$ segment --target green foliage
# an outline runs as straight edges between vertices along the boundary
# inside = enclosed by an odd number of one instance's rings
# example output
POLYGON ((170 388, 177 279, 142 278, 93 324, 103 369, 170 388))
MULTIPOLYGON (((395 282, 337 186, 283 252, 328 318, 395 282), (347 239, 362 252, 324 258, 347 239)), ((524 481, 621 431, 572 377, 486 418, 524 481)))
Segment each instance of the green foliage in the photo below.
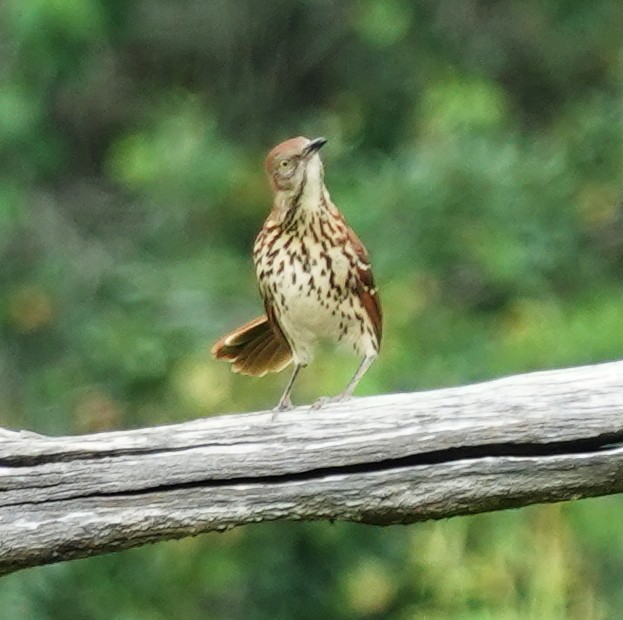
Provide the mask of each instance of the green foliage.
MULTIPOLYGON (((326 135, 327 180, 333 196, 372 254, 386 314, 384 352, 361 387, 360 394, 446 386, 523 371, 621 358, 623 347, 623 108, 622 4, 616 0, 535 2, 420 2, 368 0, 252 3, 67 0, 6 0, 0 9, 0 422, 5 426, 59 434, 155 424, 273 405, 285 378, 244 379, 209 358, 209 344, 225 331, 261 311, 249 254, 252 242, 271 200, 262 171, 262 152, 290 135, 326 135)), ((0 581, 0 611, 3 618, 54 619, 266 618, 519 619, 614 619, 622 605, 621 499, 615 497, 560 506, 543 506, 399 528, 379 529, 349 524, 266 524, 15 574, 0 581)), ((300 402, 340 390, 356 362, 331 351, 303 373, 296 396, 300 402)))

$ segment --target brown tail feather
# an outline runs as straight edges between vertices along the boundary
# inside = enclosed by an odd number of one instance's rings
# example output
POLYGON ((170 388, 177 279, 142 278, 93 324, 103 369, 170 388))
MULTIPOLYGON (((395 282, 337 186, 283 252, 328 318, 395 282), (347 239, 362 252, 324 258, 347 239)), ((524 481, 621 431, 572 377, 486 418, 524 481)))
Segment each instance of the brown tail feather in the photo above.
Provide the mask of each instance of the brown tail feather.
POLYGON ((278 372, 284 369, 292 360, 292 355, 288 345, 279 334, 274 331, 266 316, 261 316, 240 327, 226 335, 213 345, 211 351, 215 358, 224 360, 232 363, 232 371, 247 375, 262 376, 269 372, 278 372))

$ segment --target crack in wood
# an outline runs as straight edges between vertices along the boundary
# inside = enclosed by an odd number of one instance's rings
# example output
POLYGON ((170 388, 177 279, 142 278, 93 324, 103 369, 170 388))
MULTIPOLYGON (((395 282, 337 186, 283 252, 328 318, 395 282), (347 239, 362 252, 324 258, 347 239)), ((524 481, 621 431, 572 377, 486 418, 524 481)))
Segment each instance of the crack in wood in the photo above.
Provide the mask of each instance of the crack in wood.
POLYGON ((203 489, 255 485, 277 485, 295 482, 315 481, 324 478, 357 474, 369 474, 407 468, 414 468, 445 463, 449 464, 459 461, 474 461, 488 459, 514 459, 542 457, 594 455, 623 447, 623 433, 607 433, 599 436, 577 440, 542 443, 504 443, 453 448, 408 455, 401 457, 337 466, 322 467, 304 471, 272 475, 244 476, 229 478, 211 478, 150 486, 137 489, 119 491, 84 493, 69 498, 65 497, 56 499, 48 498, 38 501, 7 502, 3 507, 61 503, 73 499, 85 499, 103 497, 128 497, 146 495, 151 493, 190 489, 203 489))
POLYGON ((10 503, 0 508, 0 573, 42 564, 248 523, 273 520, 353 520, 379 524, 406 523, 536 503, 568 500, 623 492, 623 361, 521 375, 480 384, 413 394, 396 394, 358 399, 327 408, 314 417, 296 409, 268 425, 269 412, 224 416, 167 426, 70 437, 45 437, 31 433, 0 431, 0 498, 10 503))

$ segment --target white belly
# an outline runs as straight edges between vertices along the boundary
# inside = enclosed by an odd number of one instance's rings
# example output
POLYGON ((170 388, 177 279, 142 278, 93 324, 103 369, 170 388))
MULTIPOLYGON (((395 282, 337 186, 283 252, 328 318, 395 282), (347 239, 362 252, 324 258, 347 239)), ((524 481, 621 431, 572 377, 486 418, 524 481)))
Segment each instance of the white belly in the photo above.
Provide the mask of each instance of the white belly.
POLYGON ((307 273, 299 273, 296 278, 296 284, 292 286, 290 273, 277 285, 279 292, 277 303, 283 320, 283 327, 290 333, 296 334, 295 340, 312 340, 325 339, 331 341, 337 341, 339 337, 339 316, 335 308, 329 309, 328 291, 322 286, 312 288, 310 280, 311 276, 307 273))
POLYGON ((263 294, 270 299, 282 329, 292 349, 295 362, 307 365, 313 358, 314 345, 320 340, 336 343, 342 343, 362 354, 367 354, 375 350, 375 346, 362 325, 362 321, 368 320, 360 301, 352 292, 349 281, 350 266, 348 257, 339 247, 323 251, 322 246, 306 243, 304 253, 293 247, 295 241, 286 248, 281 248, 270 259, 264 255, 257 264, 258 275, 263 271, 271 275, 268 281, 264 280, 263 294))

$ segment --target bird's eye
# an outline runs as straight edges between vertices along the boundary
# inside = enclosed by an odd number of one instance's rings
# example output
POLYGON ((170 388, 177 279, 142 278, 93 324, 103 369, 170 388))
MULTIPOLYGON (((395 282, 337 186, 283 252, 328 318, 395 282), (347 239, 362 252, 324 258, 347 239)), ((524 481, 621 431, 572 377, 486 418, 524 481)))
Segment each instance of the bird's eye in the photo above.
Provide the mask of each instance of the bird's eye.
POLYGON ((292 162, 288 159, 285 159, 280 161, 280 167, 285 170, 286 169, 290 167, 292 162))

